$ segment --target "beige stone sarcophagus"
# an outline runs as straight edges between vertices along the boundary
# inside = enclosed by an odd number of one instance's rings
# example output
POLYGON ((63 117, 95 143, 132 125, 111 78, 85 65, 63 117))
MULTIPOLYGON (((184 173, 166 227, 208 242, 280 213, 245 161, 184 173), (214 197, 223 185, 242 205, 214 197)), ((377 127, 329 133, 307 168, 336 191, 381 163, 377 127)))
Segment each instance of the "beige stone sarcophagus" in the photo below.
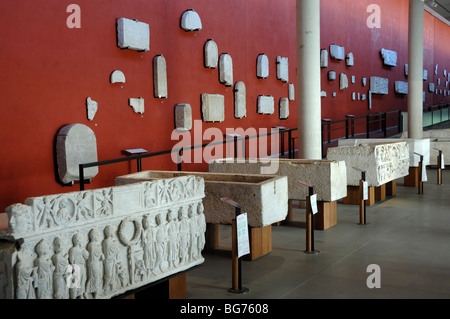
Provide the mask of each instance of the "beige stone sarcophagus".
POLYGON ((22 204, 13 204, 6 209, 9 224, 0 231, 0 298, 35 299, 76 299, 85 298, 104 299, 116 296, 187 270, 204 262, 201 252, 205 243, 206 224, 203 212, 204 182, 202 178, 193 176, 182 176, 150 181, 129 185, 29 198, 22 204))
POLYGON ((221 198, 227 197, 242 205, 242 213, 247 212, 248 223, 250 227, 265 227, 285 219, 288 211, 287 178, 279 176, 267 175, 266 176, 246 174, 231 174, 192 172, 156 171, 144 171, 140 172, 116 177, 116 185, 123 185, 136 182, 156 180, 163 178, 191 175, 202 178, 205 183, 205 197, 203 200, 205 217, 207 223, 218 224, 230 224, 235 217, 235 209, 221 201, 221 198))

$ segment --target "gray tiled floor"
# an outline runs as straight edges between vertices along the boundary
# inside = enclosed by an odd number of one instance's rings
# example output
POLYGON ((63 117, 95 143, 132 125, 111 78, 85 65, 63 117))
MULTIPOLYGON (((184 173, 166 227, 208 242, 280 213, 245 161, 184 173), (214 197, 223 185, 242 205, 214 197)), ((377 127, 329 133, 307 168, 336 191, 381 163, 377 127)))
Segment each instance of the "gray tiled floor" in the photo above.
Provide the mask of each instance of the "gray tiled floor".
MULTIPOLYGON (((443 171, 444 185, 436 185, 436 169, 428 169, 428 181, 424 185, 424 194, 417 194, 417 188, 403 186, 403 178, 397 181, 397 195, 367 207, 367 220, 369 225, 363 226, 359 225, 359 206, 338 204, 338 225, 324 231, 315 231, 315 249, 321 252, 315 255, 305 254, 305 229, 300 227, 284 226, 272 227, 272 239, 273 249, 271 253, 256 260, 242 262, 242 284, 250 289, 249 293, 244 295, 231 294, 227 291, 231 286, 231 259, 227 254, 205 253, 205 264, 187 274, 187 299, 263 299, 286 299, 331 298, 335 299, 384 298, 450 298, 450 171, 443 171), (366 282, 368 276, 367 267, 372 264, 380 265, 381 272, 381 288, 368 289, 366 282)), ((231 247, 229 226, 221 226, 221 243, 224 249, 231 247)), ((295 216, 299 221, 304 217, 304 209, 295 209, 295 216)))

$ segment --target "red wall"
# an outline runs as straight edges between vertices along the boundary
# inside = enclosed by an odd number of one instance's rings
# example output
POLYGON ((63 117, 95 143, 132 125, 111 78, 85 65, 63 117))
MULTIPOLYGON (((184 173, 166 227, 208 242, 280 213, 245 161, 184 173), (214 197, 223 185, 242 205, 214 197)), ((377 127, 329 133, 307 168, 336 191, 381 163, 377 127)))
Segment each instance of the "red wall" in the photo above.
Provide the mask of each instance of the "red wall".
MULTIPOLYGON (((170 149, 178 142, 170 139, 174 124, 174 106, 179 103, 191 103, 194 121, 201 119, 200 95, 205 92, 225 95, 225 123, 202 123, 203 129, 218 127, 225 133, 226 128, 269 128, 279 124, 290 128, 297 127, 296 101, 290 102, 290 118, 286 121, 278 120, 278 107, 273 115, 257 115, 256 100, 258 95, 272 95, 276 102, 287 95, 288 85, 276 79, 275 58, 279 56, 288 57, 290 82, 296 83, 296 0, 235 0, 219 1, 115 0, 105 1, 79 0, 75 2, 59 0, 2 0, 0 4, 0 84, 2 108, 0 119, 0 212, 10 204, 24 201, 27 197, 78 190, 77 186, 63 187, 55 180, 54 147, 55 135, 62 126, 73 123, 82 123, 92 128, 97 138, 99 160, 119 158, 123 149, 142 147, 152 152, 170 149), (218 44, 219 53, 227 52, 233 57, 234 81, 244 81, 247 88, 247 118, 234 119, 233 90, 218 83, 218 70, 205 69, 203 65, 203 46, 210 37, 218 44), (116 37, 116 19, 122 17, 149 23, 151 32, 150 52, 139 52, 118 49, 116 37), (169 98, 164 99, 153 98, 152 59, 159 54, 164 54, 167 64, 169 98), (203 30, 196 32, 186 32, 179 27, 181 14, 192 7, 202 18, 203 30), (68 29, 66 7, 73 2, 81 7, 81 29, 68 29), (270 75, 268 79, 256 79, 256 57, 263 52, 270 58, 270 75), (142 116, 133 112, 127 103, 130 97, 144 97, 146 111, 142 116), (88 96, 99 103, 99 109, 93 121, 87 121, 85 102, 88 96), (126 75, 126 84, 110 84, 109 75, 118 68, 126 75)), ((347 68, 344 62, 329 60, 330 66, 322 71, 322 88, 329 95, 322 100, 322 118, 343 119, 345 114, 364 115, 368 113, 367 101, 351 101, 352 91, 363 93, 361 77, 375 75, 390 78, 391 91, 388 96, 374 96, 372 112, 406 109, 406 97, 393 94, 394 80, 406 80, 402 69, 407 60, 407 0, 378 0, 382 13, 382 29, 368 29, 366 7, 373 1, 335 0, 321 0, 321 46, 328 49, 331 43, 342 45, 355 56, 355 67, 347 68), (328 69, 357 76, 357 83, 340 93, 337 81, 330 83, 325 78, 328 69), (382 48, 394 50, 399 54, 398 67, 390 69, 383 67, 379 53, 382 48), (337 92, 337 98, 330 97, 333 91, 337 92)), ((425 52, 429 76, 434 77, 434 64, 450 69, 445 59, 450 50, 447 43, 450 35, 449 27, 425 13, 425 52)), ((87 188, 112 186, 115 176, 135 171, 135 164, 122 163, 100 167, 100 173, 87 188)), ((143 161, 143 169, 176 169, 169 155, 143 161)), ((437 103, 445 99, 427 94, 427 104, 437 103)), ((186 165, 186 169, 206 170, 204 165, 186 165)))

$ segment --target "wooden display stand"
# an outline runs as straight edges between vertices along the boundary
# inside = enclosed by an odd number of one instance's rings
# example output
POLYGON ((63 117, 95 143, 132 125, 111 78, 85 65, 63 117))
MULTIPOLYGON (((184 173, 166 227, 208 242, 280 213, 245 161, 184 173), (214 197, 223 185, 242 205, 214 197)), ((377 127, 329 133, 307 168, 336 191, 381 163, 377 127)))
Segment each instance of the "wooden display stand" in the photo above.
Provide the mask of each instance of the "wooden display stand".
MULTIPOLYGON (((358 205, 360 205, 360 197, 361 199, 360 191, 360 187, 358 186, 347 186, 347 195, 348 196, 343 199, 343 204, 358 205)), ((369 186, 369 198, 366 202, 366 206, 370 206, 375 204, 375 187, 371 186, 369 186)))
MULTIPOLYGON (((337 224, 337 201, 327 202, 321 201, 317 201, 318 212, 315 216, 314 223, 314 230, 325 230, 334 226, 337 224)), ((293 221, 293 201, 295 201, 290 198, 288 208, 288 213, 286 218, 284 222, 288 223, 293 221)), ((280 223, 275 224, 280 226, 280 223)))
POLYGON ((409 187, 417 187, 419 186, 420 178, 420 167, 410 167, 409 170, 409 175, 405 176, 404 179, 404 186, 409 187))
POLYGON ((396 196, 396 189, 397 181, 395 180, 392 181, 386 184, 386 195, 389 196, 396 196))
POLYGON ((120 297, 120 299, 141 299, 156 300, 179 299, 186 299, 186 272, 180 274, 158 283, 130 294, 120 297))
POLYGON ((375 200, 378 201, 382 201, 386 199, 386 184, 383 184, 375 188, 375 200))
MULTIPOLYGON (((241 257, 245 260, 251 261, 261 257, 268 254, 272 251, 272 227, 273 226, 269 225, 264 227, 249 227, 250 254, 241 257)), ((217 249, 220 245, 220 224, 213 224, 207 223, 205 250, 213 250, 217 249)))

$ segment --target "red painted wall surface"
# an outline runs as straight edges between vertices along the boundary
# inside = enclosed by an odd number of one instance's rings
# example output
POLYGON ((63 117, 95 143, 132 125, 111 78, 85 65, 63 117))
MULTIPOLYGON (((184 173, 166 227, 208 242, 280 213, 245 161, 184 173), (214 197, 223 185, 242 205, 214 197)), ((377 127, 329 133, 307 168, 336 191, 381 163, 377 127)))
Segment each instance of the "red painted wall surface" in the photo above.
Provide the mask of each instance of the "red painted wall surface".
MULTIPOLYGON (((232 0, 222 1, 112 0, 108 1, 92 0, 65 1, 61 0, 2 0, 0 4, 0 89, 1 95, 0 138, 0 212, 11 204, 24 201, 27 197, 78 190, 78 186, 63 187, 55 180, 54 139, 59 129, 66 124, 83 123, 93 129, 97 138, 99 160, 120 158, 124 149, 142 147, 152 152, 170 149, 178 142, 170 139, 174 124, 174 106, 179 103, 191 103, 194 120, 201 120, 200 95, 205 92, 225 95, 225 123, 202 123, 203 130, 217 126, 224 134, 227 128, 245 128, 266 129, 279 125, 292 128, 297 126, 296 101, 290 102, 290 118, 284 122, 278 119, 278 99, 287 97, 288 85, 276 79, 276 56, 289 57, 289 82, 296 84, 296 0, 232 0), (227 52, 233 57, 234 81, 244 81, 247 89, 247 118, 234 119, 233 88, 219 84, 218 71, 203 67, 203 49, 206 39, 215 39, 220 53, 227 52), (121 17, 136 19, 150 24, 150 52, 139 52, 118 49, 116 37, 116 20, 121 17), (166 59, 169 97, 164 99, 153 98, 153 57, 162 53, 166 59), (182 12, 192 7, 202 18, 203 30, 196 32, 186 32, 179 27, 182 12), (256 111, 257 95, 274 96, 276 108, 274 115, 259 115, 256 111), (73 2, 81 7, 81 29, 69 29, 65 23, 69 15, 65 10, 73 2), (256 74, 256 59, 259 53, 265 53, 271 62, 269 79, 257 79, 256 74), (133 112, 127 103, 130 97, 144 97, 146 111, 142 116, 133 112), (86 106, 87 96, 99 103, 99 109, 93 121, 87 121, 86 106), (111 72, 118 69, 126 75, 126 84, 110 84, 109 79, 111 72)), ((322 88, 328 95, 322 102, 322 118, 343 119, 345 114, 364 115, 369 113, 366 101, 351 101, 351 92, 365 92, 360 77, 375 75, 390 78, 391 91, 388 96, 374 96, 372 112, 400 109, 406 110, 406 97, 393 94, 394 80, 406 80, 402 69, 407 60, 407 0, 378 0, 382 13, 382 29, 369 29, 366 25, 368 1, 340 0, 321 0, 321 46, 328 49, 331 43, 342 45, 355 55, 355 67, 347 68, 344 62, 330 61, 329 69, 357 76, 357 83, 340 93, 337 82, 326 81, 326 69, 322 70, 322 88), (398 67, 390 69, 383 67, 379 53, 382 48, 398 51, 398 67), (331 96, 333 91, 337 92, 336 99, 331 96)), ((445 59, 450 50, 446 41, 450 36, 449 27, 425 13, 425 58, 430 80, 434 75, 434 64, 439 63, 440 70, 450 67, 445 59)), ((135 163, 122 163, 100 167, 99 174, 87 188, 113 186, 115 176, 135 171, 135 163)), ((168 155, 143 160, 143 168, 175 170, 176 166, 168 155)), ((207 170, 205 164, 185 165, 185 170, 207 170)), ((435 104, 445 99, 428 94, 426 104, 435 104)), ((203 135, 197 131, 190 135, 203 135)))

